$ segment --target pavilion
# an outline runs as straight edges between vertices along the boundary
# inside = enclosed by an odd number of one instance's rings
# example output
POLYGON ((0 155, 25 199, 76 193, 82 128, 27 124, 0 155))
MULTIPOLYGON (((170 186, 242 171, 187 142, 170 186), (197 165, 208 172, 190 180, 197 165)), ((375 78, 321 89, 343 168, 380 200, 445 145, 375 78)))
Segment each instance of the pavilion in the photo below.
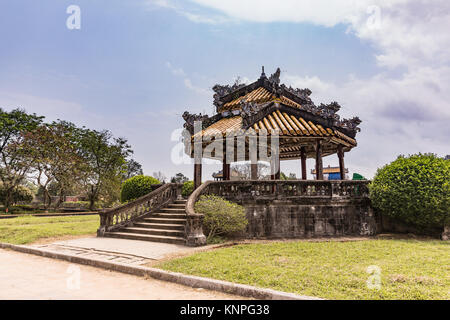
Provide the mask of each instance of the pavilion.
MULTIPOLYGON (((219 155, 215 152, 210 153, 204 152, 211 143, 223 143, 225 149, 225 142, 232 135, 235 142, 243 132, 251 131, 257 136, 266 135, 273 139, 276 135, 277 147, 275 161, 270 164, 276 169, 270 178, 277 181, 280 177, 280 170, 279 161, 300 159, 301 179, 307 180, 306 158, 315 158, 315 180, 323 180, 324 176, 322 158, 336 153, 339 160, 339 174, 345 179, 344 153, 357 146, 355 137, 361 120, 357 117, 350 119, 341 119, 337 113, 340 109, 340 105, 336 102, 316 106, 310 98, 311 91, 307 89, 296 89, 280 84, 280 68, 275 73, 267 77, 262 66, 262 72, 260 78, 251 84, 217 85, 213 86, 216 114, 212 116, 191 114, 186 111, 183 115, 185 122, 184 126, 190 134, 185 142, 187 154, 196 160, 194 166, 194 184, 196 189, 201 183, 202 157, 217 159, 219 155), (196 148, 200 147, 201 152, 195 152, 196 148), (197 125, 201 120, 200 129, 197 125)), ((223 166, 223 180, 230 180, 230 163, 236 161, 251 161, 251 180, 257 180, 257 162, 263 159, 261 154, 246 146, 242 157, 238 158, 235 154, 231 157, 223 155, 221 159, 223 166)), ((272 145, 272 139, 267 148, 272 145)), ((274 152, 272 148, 268 153, 274 152)))

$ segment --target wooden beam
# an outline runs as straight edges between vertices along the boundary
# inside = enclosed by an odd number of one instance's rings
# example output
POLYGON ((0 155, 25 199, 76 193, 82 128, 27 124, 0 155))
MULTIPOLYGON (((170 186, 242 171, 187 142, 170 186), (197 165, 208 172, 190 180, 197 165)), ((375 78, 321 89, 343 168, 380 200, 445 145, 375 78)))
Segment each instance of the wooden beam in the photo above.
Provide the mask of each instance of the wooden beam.
POLYGON ((344 156, 344 152, 343 147, 344 146, 340 145, 338 147, 338 152, 339 164, 341 180, 345 180, 345 171, 344 156))
POLYGON ((323 170, 322 151, 322 145, 321 140, 317 140, 316 145, 316 179, 318 180, 322 180, 324 179, 323 174, 323 170))
POLYGON ((302 180, 307 180, 307 176, 306 159, 306 149, 305 147, 301 147, 300 151, 301 161, 301 172, 302 180))
POLYGON ((275 175, 275 180, 279 180, 280 178, 281 167, 280 166, 280 158, 278 155, 276 162, 277 160, 278 169, 275 175))

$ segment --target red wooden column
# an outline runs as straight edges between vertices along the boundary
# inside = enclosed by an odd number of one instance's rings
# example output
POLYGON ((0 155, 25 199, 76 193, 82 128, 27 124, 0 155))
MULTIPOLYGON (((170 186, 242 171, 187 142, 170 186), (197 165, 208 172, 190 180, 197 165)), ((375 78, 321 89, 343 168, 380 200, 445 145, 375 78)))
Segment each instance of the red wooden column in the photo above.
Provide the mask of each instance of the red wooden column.
POLYGON ((279 180, 280 178, 280 161, 279 157, 273 162, 271 162, 271 170, 272 174, 271 175, 271 180, 279 180), (276 169, 276 164, 278 165, 278 169, 276 169), (276 170, 278 171, 275 171, 276 170))
POLYGON ((322 151, 322 144, 320 139, 318 139, 316 143, 316 179, 318 180, 322 180, 324 179, 323 174, 323 170, 322 151))
POLYGON ((342 145, 338 145, 338 146, 337 152, 339 160, 339 164, 341 180, 345 180, 345 172, 344 155, 343 147, 342 145))
POLYGON ((223 175, 223 179, 224 181, 229 180, 230 180, 230 164, 225 162, 225 159, 223 162, 223 171, 222 169, 223 175))
POLYGON ((201 184, 202 174, 202 166, 201 162, 199 163, 195 163, 194 166, 194 189, 198 188, 201 184))
POLYGON ((280 164, 280 160, 279 156, 277 160, 278 168, 278 169, 275 175, 275 179, 278 180, 280 179, 280 175, 281 169, 280 164))
POLYGON ((251 165, 251 180, 257 180, 258 178, 258 166, 257 162, 255 163, 252 162, 251 165))
POLYGON ((306 159, 306 149, 305 147, 301 147, 300 149, 301 165, 301 174, 302 180, 307 180, 307 176, 306 159))

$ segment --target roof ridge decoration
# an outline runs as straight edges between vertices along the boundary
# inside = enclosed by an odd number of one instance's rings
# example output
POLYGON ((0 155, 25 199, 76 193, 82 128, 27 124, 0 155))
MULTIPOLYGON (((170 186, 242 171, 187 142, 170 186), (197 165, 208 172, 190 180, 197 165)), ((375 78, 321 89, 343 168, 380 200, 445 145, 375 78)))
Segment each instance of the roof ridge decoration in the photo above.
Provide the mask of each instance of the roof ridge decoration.
POLYGON ((218 120, 222 117, 221 113, 229 115, 237 115, 221 110, 225 104, 241 97, 243 98, 240 102, 241 109, 240 113, 243 119, 244 126, 249 124, 250 119, 262 110, 270 105, 273 101, 259 103, 253 102, 248 102, 243 97, 248 93, 262 87, 272 93, 276 99, 283 97, 291 100, 301 106, 301 109, 315 116, 320 117, 330 122, 338 129, 349 132, 353 136, 361 129, 357 126, 362 122, 357 116, 350 119, 341 119, 337 112, 342 108, 336 101, 326 104, 322 103, 317 107, 310 97, 312 91, 307 88, 302 89, 289 87, 280 83, 281 70, 278 67, 275 72, 268 77, 266 76, 263 65, 260 78, 254 82, 249 84, 240 83, 238 78, 233 85, 221 85, 217 84, 213 86, 214 96, 214 103, 218 112, 215 116, 211 117, 204 115, 193 115, 186 113, 182 115, 186 122, 185 127, 193 128, 193 122, 197 120, 201 120, 210 124, 218 120))

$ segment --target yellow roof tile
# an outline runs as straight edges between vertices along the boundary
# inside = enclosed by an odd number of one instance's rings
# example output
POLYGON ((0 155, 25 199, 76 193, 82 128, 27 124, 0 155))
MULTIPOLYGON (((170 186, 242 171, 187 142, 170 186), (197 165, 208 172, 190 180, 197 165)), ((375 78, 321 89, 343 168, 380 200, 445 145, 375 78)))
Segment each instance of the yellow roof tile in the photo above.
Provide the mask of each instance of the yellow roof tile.
MULTIPOLYGON (((306 122, 302 117, 298 117, 276 110, 262 119, 252 125, 251 128, 257 132, 265 131, 268 134, 280 134, 292 136, 303 136, 305 135, 315 137, 333 136, 343 140, 355 146, 357 141, 336 130, 316 124, 311 121, 306 122)), ((193 137, 197 136, 200 134, 207 139, 218 135, 224 136, 229 133, 236 134, 242 129, 242 118, 240 115, 221 119, 193 137)))

